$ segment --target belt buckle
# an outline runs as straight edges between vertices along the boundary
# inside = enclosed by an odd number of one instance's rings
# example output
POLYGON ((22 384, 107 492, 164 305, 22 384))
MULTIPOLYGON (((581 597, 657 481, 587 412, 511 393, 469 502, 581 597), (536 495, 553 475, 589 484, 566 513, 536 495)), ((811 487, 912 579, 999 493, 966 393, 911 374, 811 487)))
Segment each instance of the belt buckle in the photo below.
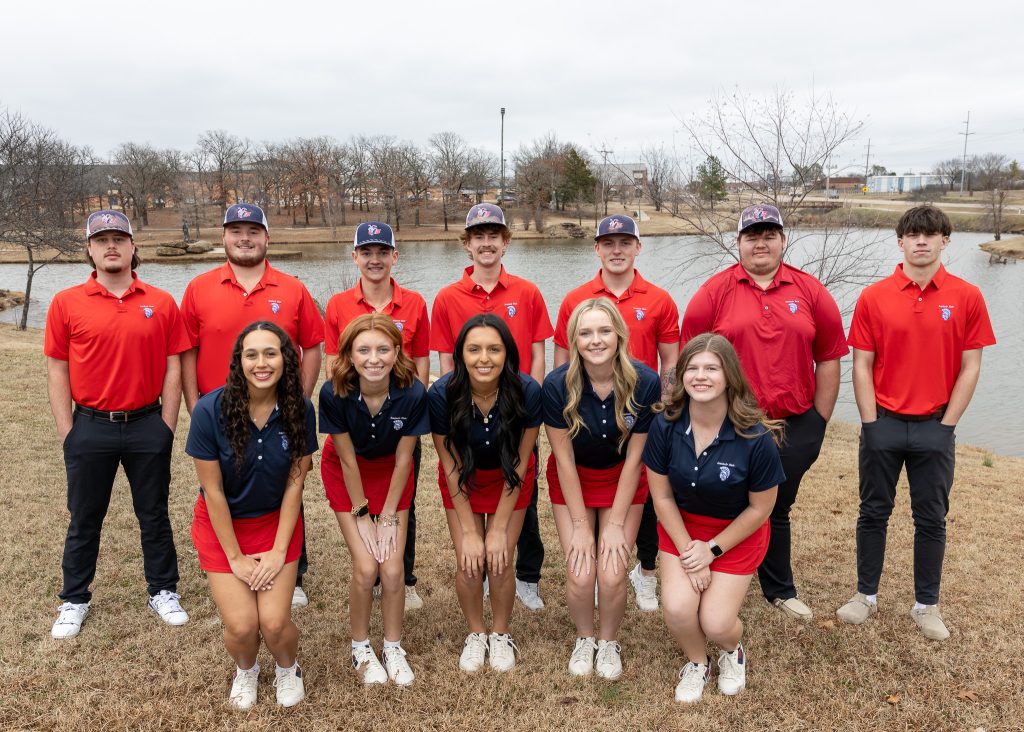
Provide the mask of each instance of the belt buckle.
POLYGON ((122 422, 127 423, 128 419, 128 411, 111 411, 109 414, 109 420, 112 422, 122 422))

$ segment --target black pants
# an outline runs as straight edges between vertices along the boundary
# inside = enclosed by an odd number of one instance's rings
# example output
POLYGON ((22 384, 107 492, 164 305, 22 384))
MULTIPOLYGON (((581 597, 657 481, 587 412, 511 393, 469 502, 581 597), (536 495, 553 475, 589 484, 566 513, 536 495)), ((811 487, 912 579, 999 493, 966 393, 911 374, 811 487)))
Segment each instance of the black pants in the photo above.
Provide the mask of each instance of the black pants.
POLYGON ((422 456, 421 443, 417 441, 413 454, 414 487, 408 515, 408 522, 406 540, 403 558, 404 562, 405 582, 406 586, 416 586, 417 578, 414 573, 415 555, 416 528, 415 507, 416 495, 420 473, 421 461, 422 456))
POLYGON ((540 468, 539 453, 539 447, 535 445, 533 453, 536 466, 533 493, 525 514, 524 521, 517 545, 516 572, 517 579, 524 582, 539 583, 541 576, 541 569, 544 558, 544 549, 540 534, 537 507, 540 468))
POLYGON ((656 570, 656 562, 658 551, 657 517, 653 505, 652 498, 649 494, 644 504, 642 516, 636 539, 637 556, 643 570, 652 571, 656 570))
POLYGON ((151 596, 163 590, 175 591, 179 579, 176 554, 168 512, 171 449, 174 435, 157 412, 130 423, 117 423, 76 412, 73 417, 73 426, 64 442, 64 455, 68 482, 67 506, 71 515, 62 558, 63 587, 59 597, 66 602, 85 603, 91 600, 90 586, 95 576, 102 525, 109 506, 114 479, 119 465, 123 466, 130 485, 134 510, 139 522, 147 590, 151 596))
POLYGON ((804 475, 816 460, 820 452, 827 423, 813 407, 804 413, 787 417, 784 442, 780 449, 780 456, 786 478, 778 487, 776 502, 770 517, 770 538, 767 553, 758 570, 758 576, 763 594, 767 600, 795 598, 797 594, 793 578, 791 562, 791 536, 790 513, 797 496, 800 483, 804 475))
POLYGON ((904 422, 888 415, 862 426, 859 449, 860 505, 856 536, 857 554, 858 591, 868 595, 877 594, 884 558, 888 519, 894 507, 897 483, 902 467, 906 466, 914 527, 914 583, 916 601, 929 606, 938 602, 946 538, 945 522, 954 472, 955 454, 955 429, 936 420, 921 422, 904 422))

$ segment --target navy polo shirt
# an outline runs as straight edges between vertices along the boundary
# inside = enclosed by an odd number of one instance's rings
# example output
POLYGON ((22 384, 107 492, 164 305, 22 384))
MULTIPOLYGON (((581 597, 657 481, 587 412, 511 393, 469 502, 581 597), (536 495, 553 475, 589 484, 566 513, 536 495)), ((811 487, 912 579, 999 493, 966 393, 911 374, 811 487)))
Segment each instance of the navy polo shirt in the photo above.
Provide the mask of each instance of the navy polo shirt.
POLYGON ((697 457, 687 410, 675 422, 668 422, 663 413, 657 415, 650 428, 642 459, 649 471, 668 476, 677 506, 690 513, 724 519, 735 519, 749 504, 748 493, 767 490, 783 482, 785 477, 777 446, 768 431, 759 424, 749 430, 756 436, 748 438, 737 435, 731 421, 726 417, 715 440, 697 457))
POLYGON ((430 432, 426 390, 420 381, 416 380, 407 388, 399 387, 392 374, 389 387, 389 392, 377 414, 371 415, 356 382, 347 395, 340 397, 335 394, 332 381, 326 381, 321 388, 319 398, 320 432, 330 434, 348 433, 358 456, 369 460, 394 455, 402 438, 408 436, 421 436, 430 432))
MULTIPOLYGON (((576 464, 589 469, 608 469, 623 462, 628 439, 621 452, 617 449, 621 435, 615 417, 615 400, 612 392, 603 400, 595 393, 585 370, 583 370, 583 386, 579 406, 579 414, 585 426, 571 439, 576 464)), ((661 379, 652 369, 641 363, 634 361, 638 376, 633 398, 638 408, 635 416, 625 411, 623 415, 630 435, 648 432, 653 418, 651 406, 661 399, 661 379)), ((543 409, 544 423, 550 427, 567 430, 569 426, 562 414, 567 400, 565 381, 568 363, 554 370, 545 378, 543 388, 543 409)))
MULTIPOLYGON (((497 437, 498 431, 506 428, 502 425, 497 403, 488 414, 488 424, 484 424, 482 414, 474 407, 473 411, 474 417, 469 444, 474 453, 475 465, 478 469, 489 470, 500 468, 501 464, 497 437)), ((447 435, 450 430, 447 401, 447 386, 451 376, 450 372, 434 382, 428 393, 431 432, 440 435, 447 435)), ((519 376, 524 390, 524 403, 526 414, 522 424, 510 427, 519 433, 526 429, 540 426, 542 419, 541 387, 533 378, 521 372, 519 376)))
MULTIPOLYGON (((225 494, 232 518, 252 518, 268 514, 280 508, 291 470, 291 458, 288 451, 287 438, 280 422, 280 410, 276 405, 263 429, 257 429, 250 419, 250 439, 248 443, 242 473, 236 473, 234 453, 221 423, 221 401, 224 387, 220 387, 201 397, 194 408, 185 450, 188 455, 199 460, 217 461, 220 467, 225 494)), ((306 398, 306 456, 318 450, 315 413, 312 403, 306 398)))

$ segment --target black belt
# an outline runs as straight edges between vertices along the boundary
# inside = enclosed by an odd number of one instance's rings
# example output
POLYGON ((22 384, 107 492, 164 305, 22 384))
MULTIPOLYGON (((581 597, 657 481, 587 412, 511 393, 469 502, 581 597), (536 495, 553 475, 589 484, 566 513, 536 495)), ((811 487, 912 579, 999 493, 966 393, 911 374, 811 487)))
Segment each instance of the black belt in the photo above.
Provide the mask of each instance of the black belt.
POLYGON ((923 422, 936 420, 941 420, 945 413, 947 405, 944 405, 934 412, 930 414, 922 415, 913 415, 897 413, 886 409, 876 404, 877 417, 887 416, 905 422, 923 422))
POLYGON ((155 412, 160 411, 162 407, 161 403, 158 399, 156 402, 141 408, 129 411, 107 411, 95 409, 83 406, 76 403, 74 405, 74 411, 89 417, 96 418, 111 422, 127 423, 141 419, 155 412))

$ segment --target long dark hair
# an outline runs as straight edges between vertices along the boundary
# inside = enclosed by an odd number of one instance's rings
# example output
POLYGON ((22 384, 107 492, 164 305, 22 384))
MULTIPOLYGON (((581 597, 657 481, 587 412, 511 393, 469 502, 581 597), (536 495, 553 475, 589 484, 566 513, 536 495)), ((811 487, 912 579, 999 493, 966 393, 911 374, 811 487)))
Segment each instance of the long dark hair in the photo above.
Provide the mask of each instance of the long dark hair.
POLYGON ((444 446, 453 456, 458 474, 458 487, 463 494, 469 495, 471 487, 470 481, 475 469, 475 458, 470 443, 474 412, 470 378, 464 361, 463 350, 470 330, 481 327, 490 327, 498 332, 506 351, 505 362, 499 377, 497 402, 500 418, 493 440, 497 441, 504 480, 511 490, 520 487, 522 479, 516 471, 521 461, 519 452, 526 412, 523 386, 519 376, 519 353, 508 326, 496 315, 487 313, 473 316, 465 322, 456 339, 453 352, 454 368, 447 386, 447 400, 449 431, 444 440, 444 446))
POLYGON ((249 411, 249 390, 242 366, 243 341, 249 333, 260 330, 269 331, 279 338, 283 360, 283 374, 277 384, 277 405, 280 410, 282 427, 288 442, 288 451, 293 464, 305 457, 307 444, 307 411, 299 374, 299 358, 290 338, 278 325, 267 321, 257 321, 245 327, 239 334, 233 347, 228 375, 221 401, 221 423, 233 451, 236 472, 241 474, 244 467, 246 449, 251 435, 251 419, 249 411))

